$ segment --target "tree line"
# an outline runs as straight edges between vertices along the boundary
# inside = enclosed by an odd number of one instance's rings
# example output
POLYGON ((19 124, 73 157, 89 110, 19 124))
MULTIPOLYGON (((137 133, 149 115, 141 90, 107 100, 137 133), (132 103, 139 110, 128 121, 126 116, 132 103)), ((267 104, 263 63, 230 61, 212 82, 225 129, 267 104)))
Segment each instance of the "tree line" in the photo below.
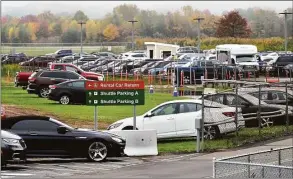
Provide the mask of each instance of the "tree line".
MULTIPOLYGON (((3 43, 32 43, 36 42, 47 43, 80 43, 81 29, 79 22, 81 21, 85 22, 82 34, 85 43, 92 43, 108 41, 130 41, 131 37, 132 26, 128 21, 134 19, 138 21, 134 26, 134 34, 136 38, 157 38, 161 39, 166 38, 197 38, 197 32, 198 24, 194 19, 201 16, 205 19, 200 23, 201 33, 202 37, 223 37, 246 38, 259 38, 280 37, 284 37, 284 16, 279 15, 278 12, 258 8, 238 9, 228 12, 224 12, 221 16, 213 14, 208 10, 200 11, 189 6, 183 6, 180 10, 173 12, 161 13, 151 10, 141 10, 136 5, 124 4, 116 7, 102 19, 91 19, 83 12, 79 10, 72 16, 58 16, 48 11, 35 15, 29 14, 20 18, 9 16, 2 17, 2 33, 1 35, 3 43)), ((293 31, 292 16, 288 15, 288 36, 293 36, 293 31)), ((287 11, 292 13, 292 8, 288 8, 287 11)))

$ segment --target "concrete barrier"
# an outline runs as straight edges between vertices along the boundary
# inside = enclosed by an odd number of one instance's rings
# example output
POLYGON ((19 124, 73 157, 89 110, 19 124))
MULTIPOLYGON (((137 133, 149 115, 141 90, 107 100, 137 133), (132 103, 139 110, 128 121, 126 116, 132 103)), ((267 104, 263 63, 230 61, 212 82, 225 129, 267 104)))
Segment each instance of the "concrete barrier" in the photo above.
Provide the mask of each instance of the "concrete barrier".
POLYGON ((121 131, 107 131, 108 133, 112 133, 118 135, 122 137, 126 140, 126 145, 124 151, 124 153, 128 156, 143 156, 158 155, 157 140, 157 134, 156 130, 125 130, 121 131))

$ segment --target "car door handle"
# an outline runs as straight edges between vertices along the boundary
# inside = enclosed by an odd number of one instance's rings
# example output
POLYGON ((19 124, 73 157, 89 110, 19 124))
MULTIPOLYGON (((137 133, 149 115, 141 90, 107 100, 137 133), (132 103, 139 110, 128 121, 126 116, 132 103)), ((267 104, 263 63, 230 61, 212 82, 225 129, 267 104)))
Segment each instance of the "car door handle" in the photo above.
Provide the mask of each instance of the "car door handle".
POLYGON ((36 133, 30 133, 30 135, 35 136, 39 134, 36 133))
POLYGON ((167 118, 167 120, 174 120, 174 118, 167 118))

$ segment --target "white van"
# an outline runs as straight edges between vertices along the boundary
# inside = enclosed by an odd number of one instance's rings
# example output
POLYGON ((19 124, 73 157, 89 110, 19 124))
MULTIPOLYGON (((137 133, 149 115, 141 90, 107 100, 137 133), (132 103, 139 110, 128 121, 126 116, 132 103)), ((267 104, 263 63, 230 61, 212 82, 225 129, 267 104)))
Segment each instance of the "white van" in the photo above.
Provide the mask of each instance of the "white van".
POLYGON ((222 63, 235 65, 243 67, 244 72, 245 71, 259 71, 259 64, 257 60, 256 55, 258 53, 257 48, 255 45, 251 45, 233 44, 222 44, 224 45, 220 45, 216 46, 216 59, 222 62, 222 63))

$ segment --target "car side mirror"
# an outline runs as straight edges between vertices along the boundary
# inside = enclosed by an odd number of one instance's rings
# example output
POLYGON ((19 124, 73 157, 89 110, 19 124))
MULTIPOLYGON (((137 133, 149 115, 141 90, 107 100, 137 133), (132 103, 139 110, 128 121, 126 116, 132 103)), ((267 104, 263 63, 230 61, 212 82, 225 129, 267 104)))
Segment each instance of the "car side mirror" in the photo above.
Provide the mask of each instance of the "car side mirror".
POLYGON ((57 128, 57 132, 60 134, 64 134, 69 131, 66 127, 62 126, 60 126, 57 128))
POLYGON ((148 113, 147 114, 145 117, 153 117, 154 115, 154 114, 150 112, 148 113))

